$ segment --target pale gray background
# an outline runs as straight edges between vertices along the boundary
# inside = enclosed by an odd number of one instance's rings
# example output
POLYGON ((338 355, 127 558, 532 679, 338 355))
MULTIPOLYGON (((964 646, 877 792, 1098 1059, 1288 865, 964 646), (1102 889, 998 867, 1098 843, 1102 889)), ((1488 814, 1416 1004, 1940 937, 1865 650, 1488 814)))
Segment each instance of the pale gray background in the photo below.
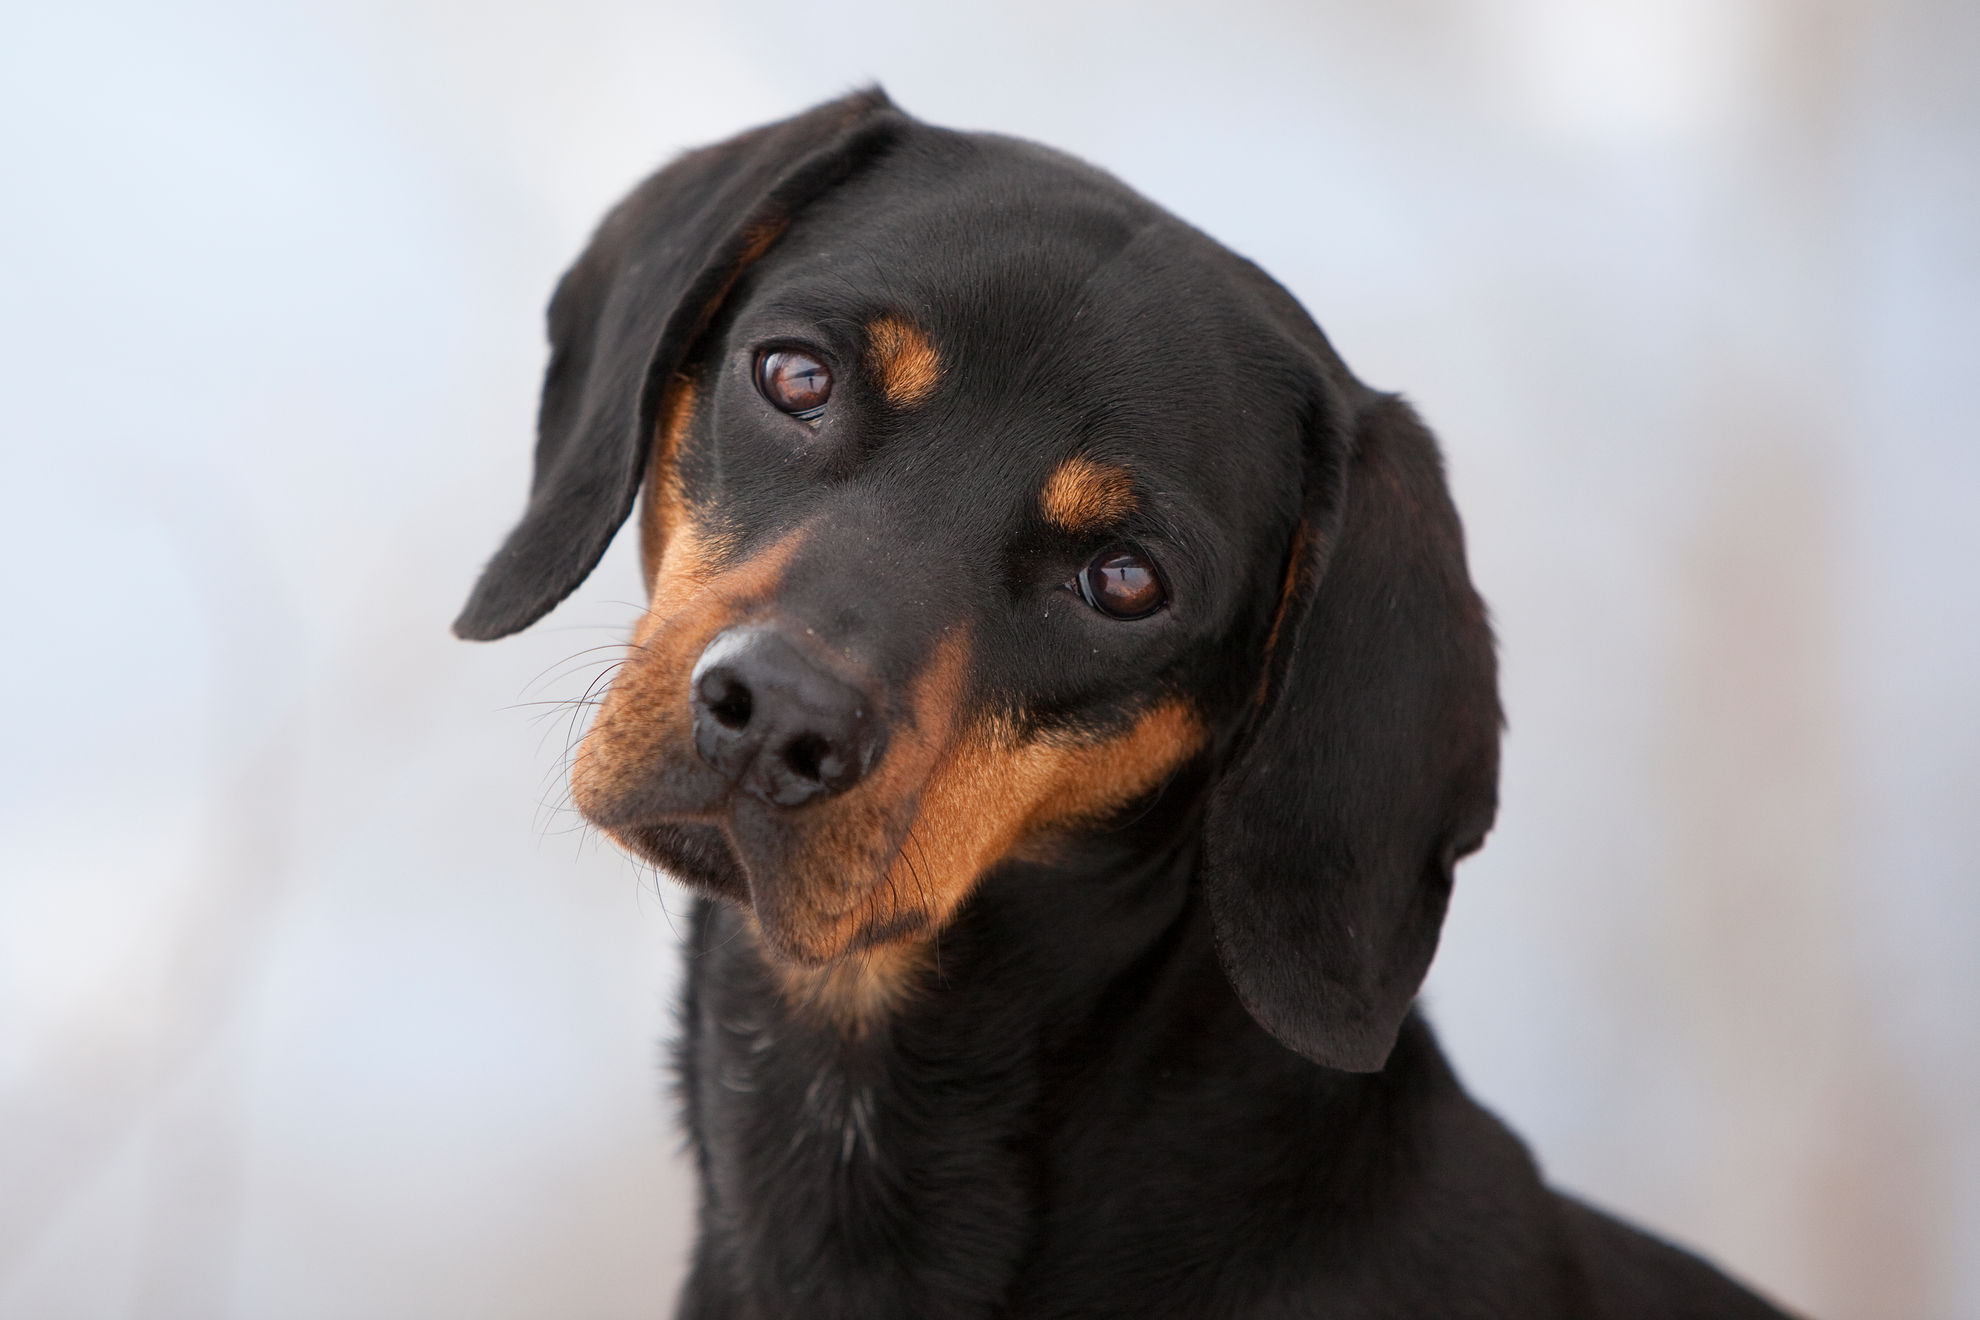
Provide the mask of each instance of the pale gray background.
POLYGON ((668 155, 876 78, 924 118, 1039 137, 1100 163, 1282 277, 1369 381, 1409 391, 1441 434, 1501 640, 1510 723, 1501 827, 1463 872, 1427 1000, 1463 1073, 1563 1183, 1701 1247, 1790 1303, 1830 1317, 1980 1317, 1980 587, 1980 456, 1971 397, 1980 321, 1980 6, 1948 0, 1537 0, 903 7, 620 3, 8 4, 0 47, 0 423, 7 723, 0 772, 0 1316, 606 1317, 656 1314, 679 1279, 691 1198, 660 1084, 680 900, 571 829, 558 778, 571 727, 548 701, 577 696, 637 607, 627 547, 537 631, 494 648, 451 641, 445 624, 523 498, 546 292, 606 204, 668 155))

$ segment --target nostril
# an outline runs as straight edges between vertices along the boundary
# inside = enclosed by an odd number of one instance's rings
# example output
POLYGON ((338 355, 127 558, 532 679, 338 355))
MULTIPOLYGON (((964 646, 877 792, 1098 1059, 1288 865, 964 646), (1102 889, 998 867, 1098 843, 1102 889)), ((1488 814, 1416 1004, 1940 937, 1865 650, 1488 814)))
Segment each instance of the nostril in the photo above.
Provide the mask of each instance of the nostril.
POLYGON ((729 676, 722 675, 706 707, 716 721, 726 728, 739 731, 748 724, 753 712, 753 696, 749 687, 729 676))
POLYGON ((777 807, 793 807, 850 789, 879 757, 886 732, 869 714, 872 703, 866 693, 831 672, 772 626, 733 627, 710 641, 690 675, 689 692, 694 748, 703 763, 746 792, 777 807))
POLYGON ((783 751, 784 764, 796 775, 811 782, 822 782, 825 777, 825 762, 831 753, 831 744, 821 735, 807 733, 794 738, 783 751))

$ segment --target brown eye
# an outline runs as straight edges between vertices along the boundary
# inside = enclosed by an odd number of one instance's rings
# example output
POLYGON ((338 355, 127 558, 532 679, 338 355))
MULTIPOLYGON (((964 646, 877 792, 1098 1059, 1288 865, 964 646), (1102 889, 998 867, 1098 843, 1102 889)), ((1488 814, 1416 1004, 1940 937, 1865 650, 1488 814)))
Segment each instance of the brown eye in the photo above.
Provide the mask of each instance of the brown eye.
POLYGON ((830 396, 832 381, 829 369, 812 355, 796 350, 773 350, 760 355, 757 364, 757 384, 764 397, 780 410, 806 421, 814 420, 821 415, 830 396))
POLYGON ((1166 592, 1153 564, 1136 550, 1126 546, 1115 546, 1101 552, 1083 568, 1075 581, 1079 592, 1090 605, 1108 615, 1123 619, 1140 618, 1152 613, 1166 601, 1166 592))

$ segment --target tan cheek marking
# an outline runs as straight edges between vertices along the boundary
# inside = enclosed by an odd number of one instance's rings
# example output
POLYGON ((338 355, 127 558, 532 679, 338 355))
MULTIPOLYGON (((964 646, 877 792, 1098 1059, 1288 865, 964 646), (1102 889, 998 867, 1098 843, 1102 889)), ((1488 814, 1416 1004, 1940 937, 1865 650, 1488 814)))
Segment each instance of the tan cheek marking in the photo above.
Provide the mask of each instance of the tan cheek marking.
POLYGON ((1122 734, 1096 742, 1056 735, 1024 741, 1008 721, 994 718, 977 724, 960 739, 925 787, 912 825, 912 842, 893 869, 894 888, 922 898, 932 926, 946 922, 986 870, 1040 833, 1097 819, 1155 788, 1203 745, 1204 731, 1197 715, 1180 701, 1167 701, 1145 712, 1122 734))
POLYGON ((677 462, 698 403, 698 386, 691 377, 677 376, 663 399, 647 468, 640 528, 642 575, 650 596, 655 587, 664 550, 685 520, 685 500, 677 462))
POLYGON ((912 323, 895 316, 882 316, 867 325, 869 362, 889 403, 897 407, 910 407, 925 401, 939 382, 941 365, 939 355, 925 334, 912 323))
POLYGON ((898 722, 891 732, 888 750, 873 773, 851 791, 808 810, 806 846, 785 877, 790 893, 778 930, 780 951, 802 961, 819 962, 842 956, 862 933, 918 920, 917 884, 902 888, 889 882, 897 848, 912 849, 904 837, 918 796, 953 743, 957 709, 966 679, 971 646, 960 632, 943 640, 914 684, 908 702, 911 718, 898 722))
MULTIPOLYGON (((933 972, 933 940, 915 933, 865 948, 854 947, 859 934, 906 920, 917 932, 940 931, 988 869, 1044 833, 1104 816, 1156 787, 1203 744, 1204 732, 1198 717, 1180 702, 1166 702, 1145 713, 1121 735, 1099 741, 1057 737, 1024 741, 1006 719, 983 720, 944 738, 960 688, 964 650, 953 646, 940 655, 920 686, 925 700, 916 704, 924 731, 894 772, 907 781, 925 775, 905 839, 882 884, 869 886, 852 906, 821 917, 811 932, 819 960, 808 966, 773 957, 768 959, 787 1004, 857 1037, 913 998, 933 972)), ((823 838, 824 852, 811 854, 827 874, 845 864, 823 838)), ((835 841, 856 851, 866 838, 835 841)), ((898 793, 903 786, 880 784, 882 794, 898 793)))
POLYGON ((628 653, 578 751, 572 770, 573 801, 588 817, 608 819, 616 802, 632 789, 651 760, 693 745, 687 686, 695 660, 713 637, 771 594, 799 540, 794 534, 747 562, 721 568, 727 547, 686 520, 665 543, 655 574, 649 609, 636 627, 628 653))
MULTIPOLYGON (((906 921, 919 924, 929 887, 917 879, 904 884, 888 871, 889 853, 905 822, 901 818, 950 746, 970 659, 969 639, 958 632, 940 642, 911 693, 912 722, 899 726, 875 775, 846 796, 826 803, 827 813, 814 818, 810 846, 786 878, 794 900, 787 920, 797 927, 780 931, 779 953, 771 953, 765 940, 766 961, 788 1006, 854 1037, 863 1035, 909 1000, 924 983, 933 963, 931 942, 911 936, 855 948, 861 935, 906 921)), ((762 940, 763 930, 752 912, 749 927, 762 940)))
POLYGON ((1124 468, 1077 456, 1060 464, 1052 473, 1040 492, 1040 513, 1048 523, 1070 532, 1085 533, 1106 529, 1134 511, 1136 504, 1132 478, 1124 468))
MULTIPOLYGON (((641 523, 642 571, 651 592, 660 555, 679 518, 683 502, 675 460, 699 399, 695 380, 679 374, 669 386, 656 426, 654 446, 648 463, 646 495, 641 523)), ((698 336, 709 325, 741 274, 769 250, 789 226, 788 217, 771 216, 757 219, 745 230, 735 261, 699 314, 694 335, 698 336)))

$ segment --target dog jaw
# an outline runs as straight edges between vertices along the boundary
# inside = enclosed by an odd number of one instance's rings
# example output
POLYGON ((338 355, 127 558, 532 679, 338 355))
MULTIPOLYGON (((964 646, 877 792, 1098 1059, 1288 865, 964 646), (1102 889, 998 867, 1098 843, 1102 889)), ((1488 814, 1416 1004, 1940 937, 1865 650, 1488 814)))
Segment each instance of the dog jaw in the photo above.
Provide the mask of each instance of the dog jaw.
MULTIPOLYGON (((1157 703, 1113 731, 1025 731, 1011 716, 969 711, 970 642, 960 628, 944 636, 894 712, 887 751, 870 775, 843 795, 793 808, 776 807, 730 789, 698 761, 692 739, 687 676, 706 641, 763 603, 792 546, 783 542, 752 562, 709 574, 691 591, 681 581, 709 567, 685 528, 669 545, 656 580, 654 606, 635 634, 633 647, 577 757, 572 781, 579 810, 630 851, 666 868, 677 860, 658 844, 666 823, 718 826, 746 881, 748 901, 767 951, 790 968, 824 968, 883 947, 921 943, 948 923, 984 874, 1040 837, 1100 820, 1156 789, 1204 743, 1203 722, 1178 700, 1157 703)), ((876 997, 863 990, 853 998, 870 1005, 876 997)))

